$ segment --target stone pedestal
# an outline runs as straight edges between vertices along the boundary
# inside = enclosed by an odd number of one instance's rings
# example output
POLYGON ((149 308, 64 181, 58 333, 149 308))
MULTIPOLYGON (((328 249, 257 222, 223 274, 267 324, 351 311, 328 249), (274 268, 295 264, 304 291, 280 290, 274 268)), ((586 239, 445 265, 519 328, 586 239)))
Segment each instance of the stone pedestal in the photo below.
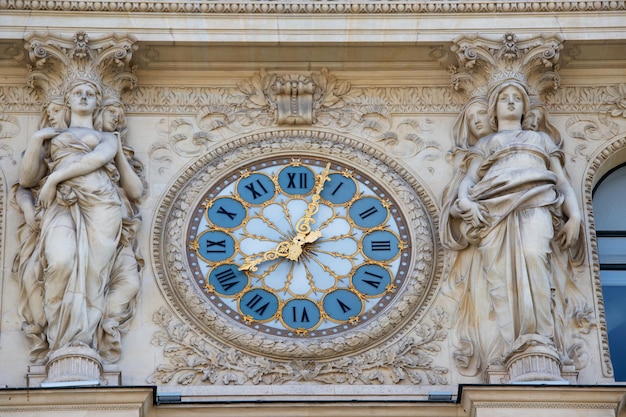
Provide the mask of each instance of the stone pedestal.
POLYGON ((573 365, 562 362, 556 348, 548 341, 537 335, 526 335, 506 358, 503 365, 490 364, 485 371, 485 381, 490 384, 517 384, 540 383, 576 384, 578 373, 573 365))
POLYGON ((47 375, 46 382, 67 382, 100 381, 103 369, 100 357, 94 350, 86 346, 73 346, 61 349, 52 353, 46 367, 47 375))
POLYGON ((96 385, 117 386, 121 386, 121 373, 116 365, 103 365, 100 356, 92 349, 86 346, 71 346, 52 352, 46 365, 30 366, 27 376, 27 383, 28 387, 37 387, 45 385, 58 383, 68 385, 96 385))
POLYGON ((546 346, 539 345, 526 347, 523 351, 518 351, 514 352, 507 358, 506 365, 509 383, 520 383, 534 381, 564 381, 561 375, 561 362, 556 352, 552 349, 546 346))

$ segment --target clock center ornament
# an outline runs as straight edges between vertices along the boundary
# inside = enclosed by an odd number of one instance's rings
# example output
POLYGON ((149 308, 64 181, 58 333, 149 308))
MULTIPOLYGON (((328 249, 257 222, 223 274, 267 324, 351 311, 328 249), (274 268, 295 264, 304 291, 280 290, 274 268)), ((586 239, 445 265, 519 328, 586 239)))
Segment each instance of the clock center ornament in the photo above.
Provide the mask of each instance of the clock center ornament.
POLYGON ((177 179, 159 208, 154 237, 156 264, 162 264, 160 281, 173 306, 183 318, 214 342, 252 353, 287 359, 298 358, 330 358, 371 346, 408 331, 422 316, 431 297, 441 268, 440 255, 433 224, 435 209, 430 198, 416 179, 392 160, 363 144, 344 137, 313 131, 297 130, 264 133, 240 139, 236 147, 224 146, 196 161, 177 179))

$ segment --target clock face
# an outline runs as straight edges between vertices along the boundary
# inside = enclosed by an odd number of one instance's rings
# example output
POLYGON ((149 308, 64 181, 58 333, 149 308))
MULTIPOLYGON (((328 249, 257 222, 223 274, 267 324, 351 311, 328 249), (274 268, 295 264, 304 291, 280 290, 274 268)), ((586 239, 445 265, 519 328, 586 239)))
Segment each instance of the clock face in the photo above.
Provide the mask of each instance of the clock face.
POLYGON ((174 178, 157 208, 152 230, 155 272, 164 295, 171 308, 210 345, 222 351, 229 349, 286 360, 335 358, 367 351, 375 345, 401 337, 425 314, 436 290, 443 263, 435 232, 436 204, 419 180, 396 160, 365 142, 322 131, 299 129, 281 129, 248 135, 219 145, 193 161, 174 178))
POLYGON ((407 279, 411 262, 411 229, 388 187, 352 166, 320 157, 301 157, 277 156, 258 160, 233 169, 209 186, 193 210, 187 230, 187 260, 194 282, 214 307, 231 320, 270 336, 315 338, 337 335, 369 323, 392 302, 407 279))

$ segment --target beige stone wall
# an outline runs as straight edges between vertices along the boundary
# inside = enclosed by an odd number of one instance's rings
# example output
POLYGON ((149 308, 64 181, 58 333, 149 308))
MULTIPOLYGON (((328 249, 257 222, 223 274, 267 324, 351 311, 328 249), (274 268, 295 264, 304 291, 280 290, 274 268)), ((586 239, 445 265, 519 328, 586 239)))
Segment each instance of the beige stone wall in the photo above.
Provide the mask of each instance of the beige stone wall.
MULTIPOLYGON (((439 244, 438 227, 444 189, 454 174, 453 163, 446 155, 453 145, 451 128, 467 97, 452 88, 449 65, 459 65, 451 48, 456 37, 474 33, 495 40, 510 31, 525 39, 542 33, 557 34, 564 38, 558 69, 560 88, 542 96, 564 141, 565 166, 583 214, 585 262, 574 272, 593 311, 581 326, 583 363, 576 383, 587 386, 613 383, 602 304, 590 191, 605 172, 626 160, 626 11, 623 2, 463 2, 379 2, 375 3, 293 2, 228 3, 218 2, 70 2, 0 1, 0 161, 2 188, 0 207, 2 278, 0 344, 0 386, 26 387, 29 368, 28 348, 16 307, 20 289, 12 272, 20 215, 10 204, 10 188, 17 181, 21 155, 39 123, 43 96, 27 85, 29 55, 24 46, 26 33, 39 31, 70 36, 81 29, 94 37, 113 31, 130 34, 138 39, 131 63, 136 66, 137 86, 122 94, 128 121, 128 141, 145 167, 149 190, 140 207, 144 222, 137 238, 145 263, 136 313, 122 342, 122 355, 118 365, 123 385, 157 385, 162 392, 178 392, 191 399, 237 400, 243 397, 280 400, 425 399, 430 391, 450 391, 455 398, 459 384, 483 383, 482 375, 464 378, 455 367, 449 333, 457 302, 445 294, 452 255, 439 244), (254 143, 283 135, 331 142, 333 146, 364 150, 398 171, 422 201, 433 235, 434 256, 429 286, 420 302, 406 301, 406 311, 399 308, 398 330, 367 343, 367 330, 359 334, 355 349, 346 348, 339 358, 321 350, 308 365, 305 357, 288 358, 270 353, 274 347, 242 349, 242 337, 235 332, 222 339, 206 333, 207 326, 224 324, 206 316, 190 317, 193 308, 177 306, 197 299, 184 296, 169 275, 176 261, 160 245, 172 231, 169 211, 186 183, 201 176, 202 166, 238 147, 254 154, 254 143), (315 121, 296 126, 278 125, 272 87, 276 81, 298 78, 312 80, 320 92, 335 99, 315 104, 315 121), (418 366, 401 366, 384 354, 389 352, 418 366), (286 370, 284 374, 254 370, 267 364, 286 370), (345 368, 352 365, 360 377, 350 380, 345 368), (292 359, 298 373, 285 373, 292 359), (312 371, 316 360, 323 368, 312 371)), ((353 165, 366 164, 366 156, 349 160, 353 165)), ((503 415, 481 410, 472 416, 503 415)), ((286 153, 286 145, 278 143, 275 148, 286 153)), ((325 152, 315 149, 310 152, 319 157, 325 152)), ((304 144, 295 151, 305 152, 304 144)))

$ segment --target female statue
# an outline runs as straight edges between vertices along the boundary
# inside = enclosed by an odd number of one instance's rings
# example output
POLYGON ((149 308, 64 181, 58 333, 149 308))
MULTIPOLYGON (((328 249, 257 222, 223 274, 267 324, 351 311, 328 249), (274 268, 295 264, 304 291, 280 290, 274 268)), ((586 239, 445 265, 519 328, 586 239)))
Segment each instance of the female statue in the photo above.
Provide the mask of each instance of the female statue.
POLYGON ((36 197, 36 206, 41 219, 39 237, 30 260, 20 259, 22 263, 38 259, 32 266, 41 278, 44 320, 40 339, 52 350, 75 345, 84 345, 99 350, 95 336, 106 306, 105 293, 122 229, 122 204, 117 184, 119 173, 114 164, 119 141, 114 134, 95 130, 94 123, 97 109, 102 99, 100 86, 90 80, 76 79, 67 86, 64 97, 66 108, 65 121, 67 128, 45 128, 35 134, 28 145, 19 169, 19 186, 23 189, 31 189, 36 197))
MULTIPOLYGON (((18 238, 20 249, 14 260, 13 271, 19 278, 21 294, 18 311, 25 320, 23 329, 31 345, 31 359, 35 362, 42 360, 49 350, 44 331, 46 324, 44 309, 43 271, 41 269, 38 254, 33 255, 37 247, 41 222, 41 211, 35 203, 39 192, 39 187, 24 188, 17 183, 12 188, 13 202, 24 217, 24 221, 18 228, 18 238)), ((31 139, 33 146, 32 150, 39 146, 40 157, 42 161, 49 157, 48 139, 66 129, 64 96, 58 95, 51 98, 44 107, 38 130, 31 139)))
POLYGON ((563 154, 550 136, 542 131, 522 130, 522 120, 529 110, 530 101, 524 85, 511 79, 493 88, 488 98, 491 133, 481 138, 456 161, 461 180, 453 180, 442 212, 441 235, 443 246, 458 252, 452 272, 451 284, 463 288, 454 326, 455 356, 463 373, 474 374, 488 364, 502 364, 511 352, 529 343, 538 343, 553 349, 563 361, 569 361, 564 332, 568 271, 568 249, 576 246, 581 226, 581 216, 574 193, 563 169, 563 154))
POLYGON ((105 132, 112 132, 117 140, 117 151, 115 157, 115 163, 120 175, 118 183, 122 205, 122 230, 106 292, 106 305, 100 331, 98 335, 99 352, 102 358, 109 362, 115 362, 119 359, 121 352, 121 334, 127 331, 130 319, 134 316, 136 300, 140 287, 140 271, 143 264, 143 259, 137 246, 136 234, 141 224, 141 217, 137 204, 144 195, 147 186, 144 181, 143 174, 143 164, 135 158, 133 150, 124 144, 127 128, 123 105, 119 100, 112 98, 107 98, 103 101, 95 127, 105 132))

